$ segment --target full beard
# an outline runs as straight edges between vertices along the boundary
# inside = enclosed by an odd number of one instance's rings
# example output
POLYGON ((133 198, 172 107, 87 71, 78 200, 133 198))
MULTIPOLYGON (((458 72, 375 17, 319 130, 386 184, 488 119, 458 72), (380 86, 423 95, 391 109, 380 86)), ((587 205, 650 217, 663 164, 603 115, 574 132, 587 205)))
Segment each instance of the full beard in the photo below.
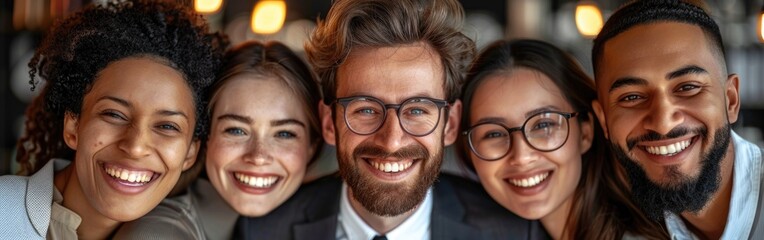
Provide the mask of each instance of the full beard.
MULTIPOLYGON (((631 185, 632 199, 643 211, 647 217, 657 221, 662 221, 666 211, 678 214, 682 212, 697 212, 703 209, 713 194, 717 191, 721 181, 721 175, 720 166, 730 142, 730 126, 727 124, 715 132, 711 148, 701 156, 701 171, 695 176, 689 176, 679 170, 677 166, 668 166, 665 170, 670 181, 666 183, 655 183, 649 179, 645 171, 639 163, 628 156, 625 150, 615 143, 609 142, 616 157, 625 169, 631 185)), ((692 130, 684 129, 674 129, 664 137, 654 133, 648 134, 636 140, 629 140, 627 144, 629 149, 633 148, 636 142, 640 140, 655 140, 678 137, 692 131, 699 134, 702 139, 706 139, 708 130, 705 128, 692 130)))
POLYGON ((352 197, 358 201, 365 209, 374 214, 387 217, 400 215, 413 209, 422 202, 429 188, 433 185, 439 174, 442 161, 443 151, 439 151, 432 155, 422 145, 413 145, 402 148, 395 152, 389 153, 383 149, 371 144, 362 143, 350 155, 338 149, 339 165, 339 172, 352 191, 352 197), (373 176, 362 173, 360 165, 366 162, 359 155, 378 159, 390 158, 405 159, 418 159, 422 165, 421 176, 414 176, 414 180, 400 183, 388 183, 380 182, 373 176))

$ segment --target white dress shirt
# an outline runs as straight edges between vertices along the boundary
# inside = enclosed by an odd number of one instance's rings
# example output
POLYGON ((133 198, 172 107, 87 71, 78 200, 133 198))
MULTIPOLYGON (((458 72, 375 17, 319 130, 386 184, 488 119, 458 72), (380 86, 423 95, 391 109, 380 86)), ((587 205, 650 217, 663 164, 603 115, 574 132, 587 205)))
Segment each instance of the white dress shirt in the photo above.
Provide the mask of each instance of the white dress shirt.
MULTIPOLYGON (((340 209, 338 216, 338 222, 336 234, 336 239, 341 240, 371 240, 374 236, 383 235, 378 233, 365 222, 355 211, 350 204, 347 186, 347 184, 343 183, 341 196, 340 209)), ((432 187, 427 192, 423 202, 418 206, 413 214, 398 226, 389 232, 384 234, 388 240, 417 239, 426 240, 430 240, 430 218, 432 210, 432 187)))

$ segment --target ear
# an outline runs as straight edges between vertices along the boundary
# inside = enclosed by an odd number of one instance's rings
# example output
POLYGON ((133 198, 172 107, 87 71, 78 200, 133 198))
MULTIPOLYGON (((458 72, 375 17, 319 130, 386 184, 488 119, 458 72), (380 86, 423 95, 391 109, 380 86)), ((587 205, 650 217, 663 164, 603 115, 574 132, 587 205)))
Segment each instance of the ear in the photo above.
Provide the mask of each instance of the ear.
POLYGON ((185 171, 187 170, 193 166, 197 159, 198 152, 200 148, 201 141, 197 139, 192 141, 187 154, 186 158, 185 158, 183 163, 182 170, 185 171))
POLYGON ((600 125, 603 130, 604 135, 606 139, 609 139, 609 132, 608 130, 604 112, 603 108, 601 104, 598 100, 593 100, 591 104, 595 114, 596 114, 597 118, 599 121, 600 125))
POLYGON ((453 144, 456 140, 458 136, 462 110, 462 106, 461 101, 457 99, 454 103, 449 106, 449 109, 446 124, 444 131, 444 145, 447 146, 453 144))
POLYGON ((737 74, 730 74, 726 81, 726 92, 725 90, 726 98, 726 104, 727 116, 729 123, 734 123, 738 120, 740 106, 739 89, 739 78, 737 74))
POLYGON ((327 105, 322 101, 319 101, 318 105, 319 109, 319 113, 321 121, 321 125, 322 133, 325 143, 332 145, 336 145, 336 130, 334 124, 334 119, 331 106, 327 105))
MULTIPOLYGON (((594 136, 594 123, 594 117, 591 113, 587 113, 589 121, 579 121, 580 131, 580 152, 583 153, 587 152, 591 148, 594 136)), ((577 118, 580 119, 582 118, 577 118)))
POLYGON ((64 117, 64 125, 63 134, 64 140, 68 147, 75 151, 77 150, 78 136, 77 128, 78 124, 78 117, 72 113, 67 111, 64 117))

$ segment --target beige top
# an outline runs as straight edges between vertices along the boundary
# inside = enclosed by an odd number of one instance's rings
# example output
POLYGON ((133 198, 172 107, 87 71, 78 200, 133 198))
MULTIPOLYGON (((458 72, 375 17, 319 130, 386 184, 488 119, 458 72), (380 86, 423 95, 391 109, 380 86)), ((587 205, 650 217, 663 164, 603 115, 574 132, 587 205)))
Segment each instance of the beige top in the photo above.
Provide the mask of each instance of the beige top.
POLYGON ((155 239, 159 240, 168 239, 195 239, 199 240, 210 239, 231 239, 233 231, 238 215, 220 196, 208 180, 204 179, 197 179, 188 189, 186 193, 179 196, 164 199, 158 206, 146 215, 136 220, 123 224, 114 235, 114 239, 133 239, 148 240, 155 239))
POLYGON ((47 239, 78 239, 76 231, 81 222, 81 217, 74 212, 62 206, 63 198, 62 194, 59 191, 54 184, 53 191, 53 201, 51 207, 51 218, 47 236, 47 239))

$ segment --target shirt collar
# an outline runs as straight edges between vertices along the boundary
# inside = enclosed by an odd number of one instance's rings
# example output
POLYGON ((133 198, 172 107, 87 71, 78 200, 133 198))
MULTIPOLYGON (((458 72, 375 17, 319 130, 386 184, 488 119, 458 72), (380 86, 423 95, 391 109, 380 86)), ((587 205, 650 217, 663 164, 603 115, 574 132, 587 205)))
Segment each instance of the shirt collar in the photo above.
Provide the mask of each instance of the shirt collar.
MULTIPOLYGON (((752 227, 755 216, 761 188, 762 162, 761 150, 755 145, 743 139, 733 131, 731 131, 731 143, 734 149, 733 176, 733 186, 727 220, 725 229, 721 239, 747 239, 752 227)), ((684 222, 679 215, 669 212, 665 212, 665 220, 668 231, 672 239, 699 239, 686 226, 684 222)))
MULTIPOLYGON (((432 210, 432 187, 427 192, 423 201, 417 208, 414 213, 397 227, 384 235, 390 240, 405 239, 429 239, 430 223, 430 217, 432 210)), ((372 228, 355 212, 350 203, 348 193, 347 184, 343 183, 341 194, 340 211, 338 216, 339 220, 338 230, 343 231, 347 239, 371 239, 377 235, 381 235, 372 228)))

